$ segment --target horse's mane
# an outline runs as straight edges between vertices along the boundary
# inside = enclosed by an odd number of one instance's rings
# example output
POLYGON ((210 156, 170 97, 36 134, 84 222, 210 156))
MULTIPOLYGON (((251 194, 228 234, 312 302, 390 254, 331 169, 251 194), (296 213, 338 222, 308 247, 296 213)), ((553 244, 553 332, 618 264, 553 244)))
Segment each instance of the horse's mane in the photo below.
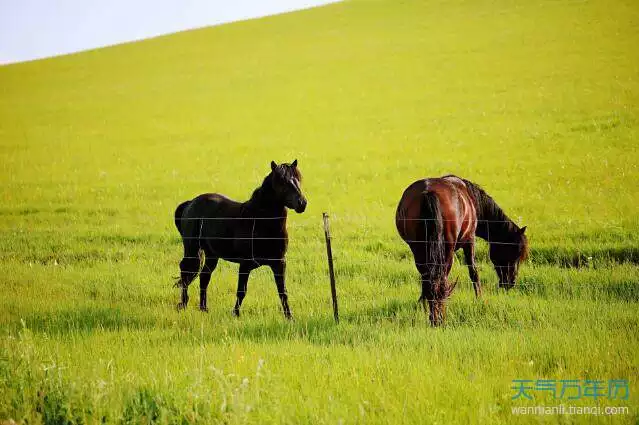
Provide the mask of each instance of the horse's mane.
MULTIPOLYGON (((512 221, 489 195, 477 184, 465 179, 460 178, 465 184, 469 192, 475 201, 478 215, 478 220, 488 220, 483 223, 478 223, 478 228, 481 226, 487 228, 491 224, 490 228, 496 230, 501 229, 508 232, 519 231, 519 227, 512 221)), ((529 251, 528 241, 525 235, 522 235, 520 246, 521 253, 519 258, 519 262, 523 261, 528 257, 529 251)))
POLYGON ((270 183, 272 177, 272 173, 269 173, 263 180, 262 184, 254 190, 248 202, 256 203, 261 202, 264 198, 269 196, 268 194, 272 193, 273 191, 272 187, 270 183))
POLYGON ((487 194, 481 186, 466 179, 460 178, 465 184, 469 192, 475 201, 479 220, 483 220, 509 222, 513 222, 510 219, 493 199, 490 195, 487 194))
POLYGON ((527 237, 524 234, 522 240, 521 254, 519 258, 519 263, 521 263, 527 259, 529 255, 529 246, 527 237))

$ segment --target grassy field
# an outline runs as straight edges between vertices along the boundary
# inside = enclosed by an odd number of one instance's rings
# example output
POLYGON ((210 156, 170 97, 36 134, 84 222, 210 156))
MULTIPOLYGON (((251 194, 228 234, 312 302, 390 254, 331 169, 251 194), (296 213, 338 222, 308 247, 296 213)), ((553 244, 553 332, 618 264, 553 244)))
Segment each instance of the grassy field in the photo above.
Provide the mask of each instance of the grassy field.
POLYGON ((633 0, 545 1, 501 0, 353 1, 321 8, 190 32, 52 59, 0 67, 0 424, 135 423, 313 423, 445 424, 492 423, 639 423, 639 168, 639 5, 633 0), (449 303, 446 326, 434 330, 414 307, 420 289, 409 252, 394 230, 394 210, 404 188, 417 178, 455 173, 482 184, 513 219, 527 227, 532 250, 516 289, 502 293, 482 242, 478 253, 486 296, 477 302, 465 269, 458 260, 451 273, 461 281, 449 303), (209 287, 209 314, 197 312, 197 285, 191 288, 192 304, 186 312, 175 312, 179 292, 172 287, 182 247, 172 219, 177 203, 211 190, 245 200, 269 170, 269 162, 298 159, 309 204, 306 213, 289 217, 288 289, 295 322, 284 322, 272 278, 265 269, 253 274, 241 319, 232 318, 237 266, 222 262, 209 287), (533 401, 512 400, 514 379, 628 379, 629 400, 555 400, 537 391, 533 401), (511 407, 559 404, 629 406, 629 414, 614 416, 514 416, 511 407), (321 220, 322 211, 330 212, 341 315, 340 325, 333 324, 321 220))

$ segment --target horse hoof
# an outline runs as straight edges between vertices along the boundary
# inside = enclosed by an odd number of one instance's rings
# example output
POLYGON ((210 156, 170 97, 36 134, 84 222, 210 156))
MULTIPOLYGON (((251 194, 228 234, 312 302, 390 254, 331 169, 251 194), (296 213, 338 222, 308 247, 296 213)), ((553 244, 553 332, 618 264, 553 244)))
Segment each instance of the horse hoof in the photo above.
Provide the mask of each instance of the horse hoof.
POLYGON ((208 313, 208 308, 206 307, 200 307, 200 311, 204 313, 208 313))
POLYGON ((186 305, 182 303, 178 303, 176 307, 176 308, 178 311, 182 310, 186 308, 186 305))
POLYGON ((233 310, 232 314, 233 314, 234 317, 238 317, 239 319, 240 315, 240 311, 238 310, 233 310))

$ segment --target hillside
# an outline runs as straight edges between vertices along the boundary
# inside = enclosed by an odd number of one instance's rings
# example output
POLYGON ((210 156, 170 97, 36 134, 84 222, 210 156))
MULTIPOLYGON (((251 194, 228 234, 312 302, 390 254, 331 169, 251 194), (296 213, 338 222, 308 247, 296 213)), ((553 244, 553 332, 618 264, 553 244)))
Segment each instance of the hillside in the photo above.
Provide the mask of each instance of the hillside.
MULTIPOLYGON (((510 0, 351 1, 309 10, 175 34, 149 40, 50 59, 0 67, 0 291, 0 393, 0 420, 60 423, 137 422, 146 416, 158 423, 224 423, 389 423, 513 423, 512 379, 628 379, 632 396, 620 405, 637 406, 639 274, 638 166, 639 114, 639 8, 633 1, 533 2, 510 0), (500 292, 483 241, 478 248, 486 299, 476 302, 466 271, 459 260, 452 273, 460 282, 449 304, 446 328, 432 330, 415 307, 418 277, 408 250, 396 234, 393 215, 402 190, 417 178, 454 173, 481 184, 517 223, 528 225, 532 256, 521 272, 520 286, 508 293, 500 292), (302 216, 291 212, 288 284, 295 323, 283 323, 271 275, 264 269, 251 278, 242 319, 232 318, 237 266, 221 263, 209 288, 210 314, 197 313, 197 283, 191 289, 193 306, 180 315, 174 309, 179 294, 172 287, 182 250, 172 217, 177 204, 202 192, 218 192, 243 201, 268 173, 270 161, 288 162, 298 158, 309 207, 302 216), (321 218, 323 210, 331 214, 338 285, 343 318, 339 326, 332 324, 321 218)), ((636 408, 613 423, 637 421, 636 408)), ((550 417, 550 421, 582 422, 584 417, 550 417)))

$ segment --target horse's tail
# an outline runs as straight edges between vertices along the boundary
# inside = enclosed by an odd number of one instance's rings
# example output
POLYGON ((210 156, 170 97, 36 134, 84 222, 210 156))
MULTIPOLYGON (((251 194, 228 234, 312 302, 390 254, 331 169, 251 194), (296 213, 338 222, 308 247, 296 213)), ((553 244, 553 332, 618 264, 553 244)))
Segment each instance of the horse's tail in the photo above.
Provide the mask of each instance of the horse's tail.
POLYGON ((427 264, 425 268, 428 272, 427 280, 430 280, 434 291, 435 298, 440 299, 444 299, 448 297, 453 289, 446 283, 446 275, 445 251, 443 218, 439 199, 434 192, 427 191, 423 194, 421 205, 421 218, 424 222, 425 240, 425 248, 426 252, 425 259, 427 264))
POLYGON ((184 209, 188 206, 191 201, 186 201, 180 204, 179 204, 175 211, 174 216, 175 224, 177 229, 180 234, 182 234, 182 225, 183 215, 184 209))

